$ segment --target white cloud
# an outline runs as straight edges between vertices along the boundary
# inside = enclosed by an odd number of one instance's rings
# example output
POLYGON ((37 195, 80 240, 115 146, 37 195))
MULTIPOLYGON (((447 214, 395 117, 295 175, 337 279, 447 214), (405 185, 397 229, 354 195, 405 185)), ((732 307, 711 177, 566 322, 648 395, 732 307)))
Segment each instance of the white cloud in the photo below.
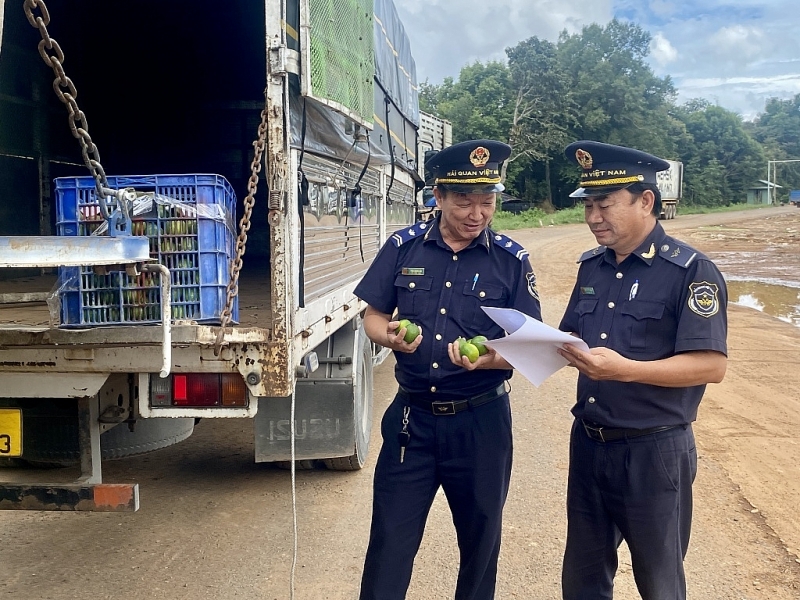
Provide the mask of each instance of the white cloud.
POLYGON ((493 3, 475 0, 394 0, 410 38, 419 80, 438 84, 447 76, 458 78, 461 68, 476 61, 506 60, 505 49, 533 36, 555 42, 563 29, 573 34, 589 23, 606 24, 615 16, 635 22, 652 35, 650 64, 658 76, 672 76, 681 101, 700 96, 749 118, 764 109, 764 103, 768 97, 788 98, 800 92, 800 14, 794 0, 656 0, 602 0, 592 3, 574 0, 497 0, 493 3))
POLYGON ((666 37, 660 32, 655 34, 652 38, 650 46, 650 52, 652 57, 659 65, 664 66, 675 61, 678 57, 678 52, 666 37))
POLYGON ((738 24, 722 27, 710 37, 710 50, 717 56, 726 60, 731 60, 739 63, 749 61, 760 57, 771 44, 766 43, 764 32, 760 28, 738 24))
POLYGON ((563 29, 573 33, 580 30, 582 26, 594 22, 605 23, 612 18, 611 0, 603 0, 587 5, 572 1, 550 0, 501 0, 491 3, 479 0, 395 0, 395 4, 411 42, 412 52, 415 58, 419 81, 429 79, 431 83, 438 83, 448 76, 457 78, 462 67, 475 62, 505 61, 505 49, 533 36, 554 41, 563 29))

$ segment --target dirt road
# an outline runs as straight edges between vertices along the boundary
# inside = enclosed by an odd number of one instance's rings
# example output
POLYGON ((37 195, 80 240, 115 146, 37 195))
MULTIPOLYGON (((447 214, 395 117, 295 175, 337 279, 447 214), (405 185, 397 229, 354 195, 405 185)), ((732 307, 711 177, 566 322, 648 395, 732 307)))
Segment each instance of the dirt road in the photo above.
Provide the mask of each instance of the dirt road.
MULTIPOLYGON (((149 455, 104 464, 106 481, 139 481, 143 508, 136 514, 0 513, 0 596, 18 600, 92 598, 159 599, 288 599, 292 556, 292 502, 288 472, 253 463, 252 428, 250 421, 202 421, 187 442, 149 455)), ((800 441, 800 369, 795 367, 800 346, 800 329, 753 310, 730 306, 729 367, 725 382, 708 388, 695 429, 699 450, 694 531, 686 565, 691 599, 790 600, 800 599, 800 441)), ((564 500, 570 408, 574 397, 575 372, 563 369, 537 389, 516 375, 513 379, 515 466, 506 513, 497 598, 558 599, 560 562, 564 541, 564 500)), ((372 471, 380 440, 375 434, 368 467, 359 473, 299 472, 297 478, 299 549, 295 578, 297 600, 355 600, 368 535, 372 471)), ((595 242, 583 225, 511 233, 530 250, 539 281, 546 321, 557 325, 574 279, 576 256, 595 242)), ((664 223, 666 229, 707 252, 730 250, 738 236, 745 240, 755 219, 761 236, 742 243, 755 252, 776 236, 800 229, 800 209, 774 208, 754 212, 685 217, 664 223)), ((458 563, 453 529, 443 496, 434 504, 408 598, 423 600, 452 598, 458 563)), ((395 387, 390 360, 375 373, 376 421, 391 398, 395 387)), ((628 557, 622 558, 616 599, 636 599, 628 557)))

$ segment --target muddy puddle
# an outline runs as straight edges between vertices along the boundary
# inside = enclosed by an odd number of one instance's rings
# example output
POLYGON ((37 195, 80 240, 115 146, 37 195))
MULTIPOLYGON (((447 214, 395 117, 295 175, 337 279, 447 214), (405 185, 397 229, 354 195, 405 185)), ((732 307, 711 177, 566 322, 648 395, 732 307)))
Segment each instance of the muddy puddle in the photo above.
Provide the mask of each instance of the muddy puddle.
POLYGON ((800 327, 800 256, 789 256, 784 252, 778 252, 775 248, 767 247, 761 251, 709 253, 722 272, 728 285, 729 303, 754 309, 800 327))

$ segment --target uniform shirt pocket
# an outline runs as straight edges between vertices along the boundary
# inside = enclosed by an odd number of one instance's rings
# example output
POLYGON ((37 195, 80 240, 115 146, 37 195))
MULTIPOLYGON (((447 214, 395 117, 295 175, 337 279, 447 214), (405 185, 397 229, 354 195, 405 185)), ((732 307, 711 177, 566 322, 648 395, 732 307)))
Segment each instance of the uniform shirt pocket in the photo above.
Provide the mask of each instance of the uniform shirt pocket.
POLYGON ((481 309, 482 306, 493 307, 505 307, 507 303, 508 294, 503 286, 490 284, 482 284, 474 289, 472 289, 474 283, 470 282, 465 283, 463 290, 464 300, 464 309, 463 314, 467 325, 479 331, 486 331, 491 327, 495 326, 493 321, 481 309))
POLYGON ((598 299, 595 297, 591 298, 583 298, 578 300, 575 306, 574 310, 578 317, 578 331, 576 332, 581 339, 586 339, 590 332, 589 329, 589 325, 591 322, 591 315, 594 313, 598 303, 598 299))
POLYGON ((652 350, 654 346, 659 345, 659 324, 664 315, 665 303, 660 302, 642 301, 637 299, 623 304, 619 311, 623 316, 622 322, 623 326, 623 340, 627 340, 630 348, 634 350, 652 350))
POLYGON ((433 280, 433 276, 398 275, 395 280, 394 284, 397 292, 397 306, 399 314, 402 318, 419 317, 425 313, 429 305, 433 280))

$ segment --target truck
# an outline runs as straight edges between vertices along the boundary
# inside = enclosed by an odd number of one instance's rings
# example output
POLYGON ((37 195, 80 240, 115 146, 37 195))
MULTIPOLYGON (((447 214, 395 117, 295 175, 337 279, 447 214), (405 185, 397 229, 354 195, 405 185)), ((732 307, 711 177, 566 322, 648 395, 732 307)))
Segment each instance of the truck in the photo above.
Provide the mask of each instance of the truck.
POLYGON ((682 162, 672 160, 668 160, 669 165, 668 169, 657 173, 657 186, 661 192, 662 200, 660 219, 674 219, 677 214, 677 208, 682 196, 683 174, 683 166, 682 162))
POLYGON ((197 423, 231 418, 252 420, 256 462, 355 471, 366 461, 372 424, 372 371, 389 353, 368 341, 361 319, 367 305, 352 293, 389 234, 414 222, 421 188, 417 81, 409 40, 391 0, 199 0, 118 2, 53 0, 0 1, 0 268, 0 468, 0 509, 133 511, 139 509, 139 485, 103 482, 102 461, 162 448, 190 437, 197 423), (15 483, 14 466, 80 464, 80 478, 67 484, 15 483))
POLYGON ((448 121, 420 110, 420 121, 417 156, 421 158, 418 165, 418 175, 424 179, 425 183, 422 194, 422 202, 423 208, 420 218, 425 221, 433 217, 434 212, 433 208, 434 204, 432 185, 430 174, 426 172, 424 165, 428 158, 443 149, 452 145, 452 124, 448 121))

